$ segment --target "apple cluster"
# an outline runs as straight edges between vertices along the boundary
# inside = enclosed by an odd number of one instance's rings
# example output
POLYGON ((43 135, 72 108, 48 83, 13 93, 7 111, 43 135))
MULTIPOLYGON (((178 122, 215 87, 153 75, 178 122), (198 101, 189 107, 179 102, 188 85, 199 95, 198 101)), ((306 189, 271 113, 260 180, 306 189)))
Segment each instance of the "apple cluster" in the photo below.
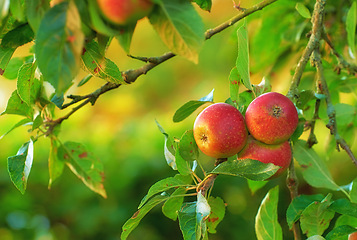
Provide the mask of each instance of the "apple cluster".
POLYGON ((195 121, 193 131, 195 140, 200 150, 207 155, 216 158, 227 158, 238 154, 238 160, 245 159, 251 159, 260 161, 264 163, 271 163, 281 167, 273 177, 279 176, 282 173, 289 167, 292 157, 291 149, 288 140, 294 132, 298 124, 298 113, 293 103, 285 96, 276 92, 271 92, 260 95, 249 104, 244 117, 238 109, 226 103, 216 103, 209 106, 202 111, 197 117, 195 121))

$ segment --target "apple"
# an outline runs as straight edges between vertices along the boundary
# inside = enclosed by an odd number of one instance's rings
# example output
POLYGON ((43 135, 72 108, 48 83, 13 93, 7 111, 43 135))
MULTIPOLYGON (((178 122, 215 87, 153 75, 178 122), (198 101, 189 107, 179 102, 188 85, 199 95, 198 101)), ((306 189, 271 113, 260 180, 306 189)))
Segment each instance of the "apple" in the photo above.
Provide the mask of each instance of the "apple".
POLYGON ((243 115, 234 107, 226 103, 215 103, 204 109, 197 117, 194 123, 193 131, 195 140, 199 149, 208 156, 216 158, 227 158, 236 154, 245 146, 248 134, 243 115))
POLYGON ((101 11, 106 18, 112 22, 119 25, 123 25, 134 24, 138 20, 148 15, 153 8, 153 4, 151 0, 97 0, 98 5, 101 11))
POLYGON ((348 240, 357 240, 357 231, 355 232, 354 232, 350 234, 349 233, 348 240))
POLYGON ((254 99, 249 105, 246 111, 245 119, 248 130, 254 138, 267 144, 278 144, 284 142, 289 139, 294 132, 298 124, 298 114, 294 105, 288 97, 276 92, 270 92, 261 95, 254 99))
POLYGON ((279 144, 271 145, 263 143, 255 139, 251 136, 249 136, 246 145, 241 152, 238 153, 238 160, 246 159, 250 159, 257 160, 264 163, 273 163, 273 164, 281 167, 271 178, 277 177, 283 173, 289 166, 292 158, 292 153, 290 145, 288 141, 279 144))

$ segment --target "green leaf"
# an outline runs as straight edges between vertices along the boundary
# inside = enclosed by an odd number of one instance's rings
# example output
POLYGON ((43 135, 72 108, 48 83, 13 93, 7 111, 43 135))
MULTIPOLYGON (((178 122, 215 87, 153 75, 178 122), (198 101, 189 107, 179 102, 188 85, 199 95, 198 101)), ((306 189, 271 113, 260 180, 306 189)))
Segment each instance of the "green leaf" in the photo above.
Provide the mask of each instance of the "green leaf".
POLYGON ((173 177, 169 177, 161 180, 152 185, 149 190, 147 194, 142 200, 138 208, 140 208, 152 197, 157 194, 168 190, 173 188, 182 187, 186 187, 190 185, 191 181, 192 180, 190 176, 186 177, 178 174, 173 177))
POLYGON ((202 9, 210 12, 212 5, 212 0, 193 0, 193 2, 194 2, 202 9))
POLYGON ((37 0, 25 0, 25 9, 28 22, 35 33, 38 29, 40 25, 40 23, 45 13, 50 7, 49 1, 37 0))
POLYGON ((198 62, 198 54, 204 42, 204 25, 201 18, 196 11, 190 1, 174 0, 161 0, 156 6, 149 16, 150 22, 168 48, 174 53, 184 57, 196 63, 198 62))
POLYGON ((341 215, 341 217, 340 215, 336 221, 335 226, 336 227, 344 225, 347 225, 357 228, 357 218, 347 215, 341 215))
POLYGON ((19 0, 11 0, 10 3, 10 10, 12 14, 17 20, 21 22, 24 21, 24 17, 25 18, 23 10, 24 10, 23 3, 23 1, 19 0))
POLYGON ((298 2, 295 7, 298 12, 302 17, 310 19, 308 18, 311 18, 311 14, 308 8, 303 4, 299 2, 298 2))
POLYGON ((229 77, 229 84, 230 94, 230 98, 233 102, 233 103, 237 104, 239 99, 239 85, 241 81, 241 78, 236 67, 234 67, 231 71, 229 77))
POLYGON ((269 181, 255 181, 248 179, 247 178, 247 182, 250 190, 252 194, 253 194, 260 189, 265 186, 268 182, 269 181))
POLYGON ((43 124, 43 120, 41 114, 38 114, 35 118, 32 124, 32 131, 33 131, 38 128, 43 124))
POLYGON ((78 84, 77 87, 80 87, 87 83, 91 78, 92 80, 93 75, 89 74, 84 77, 82 79, 78 84))
POLYGON ((278 208, 279 189, 278 185, 270 190, 262 201, 255 219, 255 229, 258 240, 283 240, 282 230, 278 220, 277 208, 278 208))
POLYGON ((190 163, 184 159, 181 155, 179 151, 176 151, 175 156, 175 160, 177 169, 181 175, 187 176, 187 175, 191 174, 191 170, 190 163))
POLYGON ((247 178, 252 180, 259 181, 265 180, 275 174, 275 173, 280 167, 274 165, 270 163, 266 164, 256 160, 247 159, 239 160, 229 160, 222 163, 213 169, 211 173, 228 175, 235 176, 239 176, 247 178))
POLYGON ((349 200, 345 199, 338 199, 331 204, 330 209, 339 213, 357 218, 357 204, 355 203, 351 203, 349 200))
POLYGON ((5 34, 2 40, 1 45, 2 47, 7 48, 16 48, 21 46, 32 41, 34 37, 34 34, 31 28, 28 24, 23 24, 25 25, 21 25, 5 34))
POLYGON ((225 213, 226 207, 224 201, 219 197, 214 197, 210 196, 208 200, 208 203, 211 208, 211 212, 209 216, 206 221, 207 223, 207 231, 210 233, 216 233, 216 228, 218 224, 222 221, 225 215, 225 213))
POLYGON ((33 110, 23 101, 21 99, 16 90, 15 90, 10 97, 8 101, 6 109, 0 115, 0 116, 6 114, 12 114, 24 116, 29 118, 32 119, 33 115, 33 110))
POLYGON ((272 87, 271 86, 270 81, 265 77, 263 77, 262 81, 258 84, 256 84, 252 85, 253 90, 255 94, 255 96, 259 96, 263 94, 264 93, 271 92, 272 87))
POLYGON ((312 148, 308 148, 306 142, 307 141, 299 140, 294 143, 293 148, 294 156, 297 161, 301 167, 303 176, 307 183, 312 186, 318 188, 327 188, 332 190, 336 190, 341 189, 334 181, 325 163, 312 148))
POLYGON ((49 181, 48 188, 50 189, 52 185, 53 182, 60 177, 62 173, 64 168, 65 162, 59 159, 58 156, 58 142, 53 138, 51 138, 51 145, 48 162, 49 172, 49 181))
POLYGON ((99 46, 97 42, 91 40, 85 47, 85 51, 82 57, 83 62, 86 68, 91 74, 95 76, 103 79, 109 82, 112 82, 118 84, 127 84, 123 79, 120 71, 116 64, 110 60, 104 57, 100 52, 99 46))
POLYGON ((356 203, 357 203, 357 178, 353 180, 350 193, 351 202, 356 203))
POLYGON ((164 151, 164 155, 167 163, 173 170, 177 170, 175 154, 176 152, 176 148, 174 140, 173 140, 159 123, 156 119, 155 121, 161 133, 165 136, 164 151))
POLYGON ((314 202, 318 201, 319 202, 323 200, 324 196, 320 194, 318 195, 300 195, 294 198, 292 202, 290 204, 286 212, 286 219, 290 229, 291 229, 293 225, 300 217, 302 213, 305 209, 307 207, 314 202))
POLYGON ((27 185, 28 178, 31 170, 33 159, 33 144, 32 140, 31 140, 22 145, 22 146, 19 150, 15 156, 12 156, 8 158, 8 171, 10 175, 11 180, 19 191, 24 195, 27 185))
POLYGON ((330 222, 336 213, 328 208, 331 204, 331 199, 332 195, 330 194, 320 202, 312 202, 309 206, 305 208, 301 214, 300 220, 301 226, 301 231, 309 237, 316 235, 322 235, 329 226, 330 222))
POLYGON ((335 228, 326 235, 326 240, 335 240, 340 237, 347 236, 352 233, 355 232, 356 232, 356 228, 346 225, 342 225, 335 228))
POLYGON ((183 134, 178 145, 178 149, 182 158, 186 160, 187 161, 192 161, 197 160, 199 154, 198 149, 198 147, 195 141, 193 134, 193 130, 188 130, 183 134))
POLYGON ((247 26, 246 19, 244 19, 243 24, 239 27, 237 31, 238 41, 238 55, 236 60, 236 64, 237 70, 240 76, 241 76, 242 82, 245 87, 250 90, 252 90, 252 88, 250 80, 249 59, 249 44, 247 26))
POLYGON ((111 36, 117 35, 118 33, 118 31, 117 30, 110 27, 110 24, 106 23, 103 19, 97 4, 96 1, 88 1, 88 9, 89 13, 90 21, 91 28, 100 33, 104 35, 111 36))
POLYGON ((353 58, 355 58, 355 42, 356 24, 356 3, 357 2, 353 1, 352 5, 349 10, 347 14, 346 20, 346 24, 347 38, 348 44, 353 58))
POLYGON ((18 94, 23 101, 29 106, 33 105, 39 96, 41 87, 39 80, 38 80, 34 77, 37 66, 36 64, 30 63, 25 63, 19 70, 17 84, 17 90, 18 94))
POLYGON ((64 142, 66 143, 59 145, 57 158, 58 157, 59 161, 64 161, 71 170, 88 188, 106 198, 106 192, 103 184, 104 178, 103 165, 98 159, 93 156, 92 152, 88 151, 85 146, 79 143, 71 142, 64 142))
POLYGON ((211 208, 206 198, 202 195, 202 194, 200 190, 197 195, 196 217, 197 228, 196 233, 197 233, 196 238, 199 237, 200 239, 201 235, 203 239, 207 233, 207 231, 206 218, 210 215, 211 211, 211 208))
POLYGON ((116 34, 116 39, 117 39, 120 45, 125 51, 127 53, 131 52, 130 51, 130 47, 132 39, 134 32, 136 26, 134 25, 128 25, 130 26, 126 26, 121 29, 119 34, 117 36, 116 34))
POLYGON ((18 72, 20 68, 25 62, 25 59, 27 58, 17 57, 12 57, 7 66, 3 75, 6 78, 10 80, 14 80, 17 79, 18 75, 18 72))
POLYGON ((193 100, 186 103, 178 109, 175 113, 173 117, 173 122, 179 122, 185 119, 189 116, 196 110, 204 104, 208 102, 213 102, 213 96, 214 88, 208 95, 198 100, 193 100))
POLYGON ((157 195, 149 200, 145 205, 136 212, 133 215, 130 219, 126 221, 122 228, 121 239, 122 240, 126 240, 129 235, 138 225, 144 216, 153 208, 159 204, 167 200, 168 198, 167 196, 159 195, 157 195))
POLYGON ((17 48, 6 48, 0 45, 0 75, 3 75, 10 60, 16 49, 17 48))
POLYGON ((36 38, 35 52, 38 66, 45 80, 49 82, 55 89, 57 94, 64 93, 71 85, 73 80, 77 74, 80 66, 80 59, 83 49, 84 36, 81 30, 81 25, 79 13, 74 3, 72 2, 64 2, 57 4, 48 11, 46 13, 41 22, 36 38))
POLYGON ((163 214, 167 217, 175 221, 176 220, 178 216, 178 212, 180 209, 182 205, 184 200, 184 196, 182 196, 186 193, 187 189, 185 188, 179 187, 181 188, 178 188, 171 194, 169 199, 163 204, 162 209, 163 214))
POLYGON ((325 238, 319 235, 315 235, 313 236, 312 236, 305 240, 325 240, 325 238))
POLYGON ((23 119, 16 123, 14 126, 1 136, 0 135, 0 140, 15 129, 21 126, 28 125, 29 125, 29 124, 31 121, 31 119, 26 118, 24 119, 23 119))

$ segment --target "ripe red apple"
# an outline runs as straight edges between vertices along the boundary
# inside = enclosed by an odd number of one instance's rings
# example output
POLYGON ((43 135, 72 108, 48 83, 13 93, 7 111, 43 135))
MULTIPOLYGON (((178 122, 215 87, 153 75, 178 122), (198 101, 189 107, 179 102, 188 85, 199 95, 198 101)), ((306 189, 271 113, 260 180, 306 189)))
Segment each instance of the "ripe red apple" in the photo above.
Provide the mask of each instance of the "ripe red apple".
POLYGON ((122 25, 133 24, 138 20, 148 15, 153 7, 153 4, 151 0, 97 0, 98 5, 103 14, 107 19, 116 24, 122 25))
POLYGON ((245 159, 250 159, 257 160, 264 163, 273 163, 273 164, 281 167, 271 178, 276 177, 280 175, 289 167, 292 157, 292 152, 288 141, 278 144, 272 145, 266 144, 259 141, 250 136, 249 135, 246 145, 241 152, 238 153, 238 160, 245 159))
POLYGON ((254 138, 267 144, 276 144, 281 143, 289 139, 294 132, 298 124, 298 114, 296 108, 289 98, 279 93, 273 92, 269 92, 259 96, 251 102, 246 111, 245 117, 248 130, 254 138))
POLYGON ((248 133, 245 124, 243 115, 234 107, 225 103, 216 103, 209 106, 202 111, 197 117, 194 123, 193 131, 195 140, 200 150, 207 155, 216 158, 226 158, 237 154, 246 144, 248 133))
POLYGON ((357 230, 356 232, 349 234, 348 239, 349 240, 357 240, 357 230))

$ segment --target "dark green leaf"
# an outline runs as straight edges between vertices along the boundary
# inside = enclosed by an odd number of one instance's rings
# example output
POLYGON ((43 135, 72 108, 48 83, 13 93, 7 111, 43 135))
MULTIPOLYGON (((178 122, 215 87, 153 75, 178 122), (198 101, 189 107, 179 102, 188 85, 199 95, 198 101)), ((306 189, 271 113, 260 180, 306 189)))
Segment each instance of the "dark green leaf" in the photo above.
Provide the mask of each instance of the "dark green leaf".
POLYGON ((103 79, 109 82, 120 84, 126 84, 122 77, 121 73, 119 69, 115 63, 108 59, 103 56, 100 52, 99 46, 97 42, 91 40, 85 47, 85 51, 82 57, 83 62, 86 68, 91 74, 95 76, 103 79))
POLYGON ((329 208, 331 203, 331 199, 332 195, 330 194, 320 202, 312 202, 309 206, 305 208, 301 214, 300 220, 301 226, 301 231, 309 237, 316 235, 322 235, 329 226, 330 222, 336 213, 329 208))
POLYGON ((279 187, 277 186, 270 190, 262 201, 255 219, 255 227, 256 235, 258 240, 282 240, 283 236, 281 227, 278 221, 278 216, 277 212, 279 195, 279 187))
POLYGON ((341 217, 340 215, 336 221, 335 226, 336 227, 343 225, 347 225, 357 228, 357 218, 347 215, 341 215, 341 217))
POLYGON ((7 106, 4 112, 1 113, 0 116, 6 114, 12 114, 24 116, 29 118, 32 119, 33 114, 33 110, 23 101, 21 99, 18 94, 16 90, 12 93, 12 94, 8 101, 7 106))
POLYGON ((24 24, 8 32, 3 38, 1 44, 2 47, 7 48, 16 48, 21 46, 32 41, 34 37, 34 34, 31 28, 28 24, 24 24))
POLYGON ((8 48, 2 47, 0 44, 0 75, 3 75, 10 60, 12 56, 16 49, 14 48, 8 48))
POLYGON ((213 96, 214 88, 208 95, 198 100, 193 100, 186 103, 178 109, 175 113, 173 117, 173 121, 175 122, 179 122, 183 120, 189 116, 196 110, 204 104, 208 102, 213 102, 213 96))
POLYGON ((298 2, 295 7, 298 12, 302 17, 307 18, 311 18, 311 14, 308 8, 303 4, 299 2, 298 2))
POLYGON ((353 180, 350 193, 351 200, 352 201, 350 202, 357 203, 357 178, 353 180))
POLYGON ((87 150, 85 146, 79 143, 71 142, 66 142, 60 145, 58 149, 58 154, 57 156, 59 161, 63 161, 79 179, 81 179, 84 184, 93 191, 97 193, 106 198, 106 192, 103 184, 104 178, 103 165, 98 159, 94 157, 92 153, 87 150))
POLYGON ((38 66, 46 81, 48 81, 55 89, 57 94, 64 93, 71 85, 73 80, 77 74, 80 66, 80 57, 83 51, 83 46, 84 36, 81 30, 81 26, 80 17, 77 8, 73 2, 63 2, 58 4, 57 4, 48 11, 46 13, 42 20, 37 33, 36 40, 35 50, 38 66))
POLYGON ((129 25, 131 26, 126 26, 121 29, 119 34, 116 37, 118 41, 121 46, 125 51, 127 53, 131 52, 130 51, 130 47, 131 43, 135 28, 135 25, 129 25))
POLYGON ((198 148, 193 135, 193 130, 188 130, 183 134, 178 145, 178 149, 182 158, 186 160, 187 161, 192 161, 197 160, 198 156, 198 148))
POLYGON ((65 162, 59 159, 58 156, 58 143, 55 139, 51 138, 51 145, 48 162, 49 172, 49 183, 48 188, 51 188, 52 184, 57 178, 61 176, 62 173, 64 168, 65 162))
POLYGON ((190 1, 174 0, 162 0, 154 9, 149 16, 149 19, 154 28, 168 48, 174 53, 182 56, 196 63, 198 62, 198 54, 204 42, 204 25, 201 18, 196 11, 190 1))
POLYGON ((245 87, 250 90, 252 90, 252 88, 250 80, 249 59, 249 47, 248 34, 246 20, 245 18, 243 24, 239 27, 237 32, 238 40, 238 55, 236 60, 236 64, 237 70, 240 76, 241 76, 242 82, 245 87))
POLYGON ((300 136, 304 133, 306 120, 303 118, 299 118, 298 124, 296 129, 291 137, 290 136, 291 141, 295 142, 296 141, 300 138, 300 136))
POLYGON ((21 126, 28 125, 30 124, 31 120, 31 119, 26 118, 19 121, 19 122, 14 125, 14 126, 1 136, 0 135, 0 139, 1 139, 11 132, 15 129, 21 126))
POLYGON ((279 167, 271 163, 267 164, 261 162, 256 160, 246 159, 241 160, 229 160, 224 162, 220 164, 215 168, 213 169, 211 173, 221 174, 235 176, 239 176, 247 178, 252 180, 259 181, 265 180, 275 174, 279 167))
POLYGON ((193 2, 194 2, 202 9, 208 11, 210 11, 212 6, 212 0, 193 0, 193 2))
POLYGON ((37 67, 36 64, 30 63, 25 63, 19 70, 17 84, 17 91, 20 97, 23 101, 27 103, 27 105, 31 106, 34 104, 38 97, 40 92, 41 86, 39 81, 35 77, 34 79, 35 72, 37 67))
POLYGON ((64 101, 64 94, 62 93, 58 93, 60 94, 54 94, 51 99, 51 102, 55 104, 58 108, 62 108, 64 101))
POLYGON ((103 19, 97 4, 95 1, 88 1, 88 6, 89 14, 91 22, 90 23, 92 28, 96 31, 104 35, 111 36, 117 35, 118 33, 119 32, 111 27, 110 28, 110 24, 106 23, 103 19))
POLYGON ((33 159, 33 144, 32 140, 29 140, 31 141, 24 143, 15 156, 12 156, 8 158, 8 171, 10 175, 11 180, 19 191, 24 195, 27 185, 28 178, 31 170, 33 159))
POLYGON ((126 221, 122 228, 121 239, 122 240, 126 240, 129 235, 138 225, 142 219, 152 208, 161 203, 167 200, 168 198, 167 196, 159 195, 152 197, 142 208, 141 208, 136 212, 133 215, 130 219, 126 221))
POLYGON ((314 91, 310 90, 304 90, 302 91, 301 91, 297 102, 296 105, 299 109, 305 109, 306 104, 312 100, 316 99, 314 91))
POLYGON ((311 186, 319 188, 327 188, 332 190, 336 190, 341 189, 334 181, 325 163, 312 148, 308 148, 306 142, 307 141, 299 140, 294 143, 293 149, 295 159, 296 159, 301 167, 303 176, 304 178, 311 186))
POLYGON ((347 236, 351 233, 356 232, 356 228, 346 225, 342 225, 335 228, 326 235, 326 240, 335 240, 340 237, 347 236))
POLYGON ((349 200, 345 199, 338 199, 331 204, 330 209, 339 213, 357 218, 357 204, 355 203, 351 203, 349 200))
POLYGON ((152 185, 149 190, 147 194, 142 200, 138 208, 140 208, 153 196, 157 194, 168 190, 174 188, 181 187, 185 187, 190 185, 191 181, 192 180, 190 176, 185 177, 181 175, 178 174, 174 176, 176 177, 169 177, 161 180, 152 185))
POLYGON ((347 14, 346 20, 346 24, 347 38, 348 44, 351 51, 351 53, 354 57, 352 58, 355 58, 355 42, 356 24, 356 3, 357 2, 353 1, 352 5, 347 14))
POLYGON ((162 211, 165 216, 175 221, 177 219, 178 213, 182 205, 184 200, 184 196, 183 196, 186 192, 187 191, 185 188, 179 187, 181 188, 178 188, 171 194, 169 199, 166 201, 162 207, 162 211))
POLYGON ((239 94, 239 98, 238 102, 239 110, 243 113, 245 113, 246 110, 249 105, 252 101, 253 99, 252 92, 248 91, 244 91, 239 94))
POLYGON ((222 221, 225 215, 225 211, 226 207, 224 201, 219 197, 214 197, 210 196, 208 200, 208 203, 211 209, 211 212, 209 216, 206 221, 207 223, 207 229, 209 233, 216 233, 216 228, 218 224, 222 221))
POLYGON ((37 31, 40 25, 40 23, 45 13, 50 7, 49 1, 37 0, 25 0, 25 9, 28 22, 32 28, 34 32, 38 32, 37 31))
POLYGON ((43 124, 43 120, 41 114, 38 114, 34 120, 32 126, 32 131, 33 131, 38 128, 43 124))
POLYGON ((288 223, 290 229, 291 229, 294 223, 300 218, 301 214, 305 208, 309 206, 312 203, 316 201, 320 202, 324 199, 323 195, 319 194, 320 195, 302 195, 295 197, 288 207, 286 214, 287 223, 288 223))

